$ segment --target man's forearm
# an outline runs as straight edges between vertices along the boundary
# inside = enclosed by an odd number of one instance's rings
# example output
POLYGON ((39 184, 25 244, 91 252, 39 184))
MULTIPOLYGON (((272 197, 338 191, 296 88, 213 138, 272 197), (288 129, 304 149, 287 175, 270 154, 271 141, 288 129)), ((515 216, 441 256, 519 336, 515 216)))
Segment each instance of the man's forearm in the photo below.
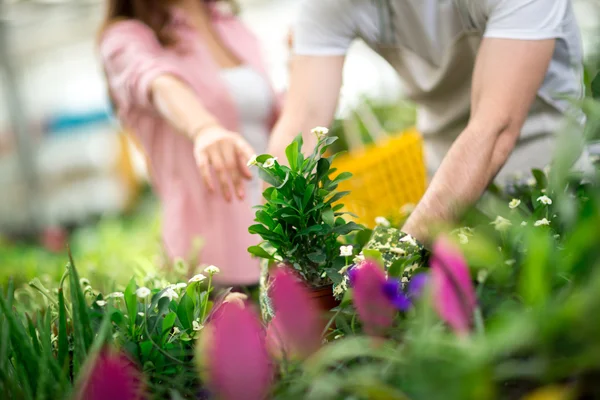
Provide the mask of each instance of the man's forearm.
POLYGON ((460 211, 476 202, 481 196, 507 159, 515 144, 518 134, 511 132, 504 126, 479 129, 470 127, 465 130, 455 142, 446 156, 422 199, 403 227, 403 231, 424 242, 428 239, 430 223, 450 221, 459 215, 460 211))
POLYGON ((307 117, 299 118, 296 115, 291 118, 284 116, 277 123, 271 135, 268 149, 268 153, 275 157, 278 157, 278 161, 283 164, 287 164, 285 153, 285 149, 301 131, 304 139, 303 151, 305 154, 311 152, 316 144, 316 137, 309 132, 316 125, 311 125, 311 118, 307 117))

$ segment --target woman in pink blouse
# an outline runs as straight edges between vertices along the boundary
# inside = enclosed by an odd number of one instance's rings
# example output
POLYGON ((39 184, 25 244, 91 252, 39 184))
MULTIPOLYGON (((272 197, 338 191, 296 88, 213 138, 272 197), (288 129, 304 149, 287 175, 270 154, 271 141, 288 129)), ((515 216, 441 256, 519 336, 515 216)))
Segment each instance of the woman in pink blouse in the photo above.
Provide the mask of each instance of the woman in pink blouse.
POLYGON ((190 259, 195 238, 202 238, 201 264, 215 264, 222 272, 214 277, 218 284, 230 286, 244 286, 257 284, 259 276, 259 263, 247 253, 247 248, 258 241, 247 232, 253 220, 252 206, 260 202, 260 183, 245 164, 253 154, 265 151, 270 130, 276 118, 279 107, 261 59, 259 45, 255 37, 235 16, 218 11, 215 0, 109 0, 108 15, 100 36, 100 52, 112 99, 122 123, 132 132, 147 156, 153 188, 161 201, 163 213, 163 238, 169 257, 190 259))

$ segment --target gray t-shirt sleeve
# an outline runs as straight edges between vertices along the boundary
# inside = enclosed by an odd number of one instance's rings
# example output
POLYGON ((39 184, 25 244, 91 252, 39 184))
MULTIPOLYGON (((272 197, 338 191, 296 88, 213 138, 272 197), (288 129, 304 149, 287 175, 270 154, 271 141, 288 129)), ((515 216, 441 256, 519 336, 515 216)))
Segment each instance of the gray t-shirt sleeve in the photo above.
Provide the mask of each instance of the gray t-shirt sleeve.
POLYGON ((509 39, 538 40, 560 38, 564 33, 563 23, 570 7, 569 0, 487 0, 488 16, 484 37, 509 39))
POLYGON ((294 53, 300 55, 345 55, 356 35, 357 30, 354 15, 356 10, 350 0, 302 0, 297 15, 294 25, 294 53))

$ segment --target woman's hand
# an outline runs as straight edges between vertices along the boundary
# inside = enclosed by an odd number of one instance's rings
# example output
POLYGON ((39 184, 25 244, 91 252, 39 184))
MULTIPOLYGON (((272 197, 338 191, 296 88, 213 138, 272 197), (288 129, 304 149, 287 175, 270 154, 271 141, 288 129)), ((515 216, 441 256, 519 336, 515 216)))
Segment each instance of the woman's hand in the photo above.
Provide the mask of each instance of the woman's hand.
POLYGON ((211 193, 216 191, 211 168, 214 169, 223 197, 229 202, 232 198, 232 187, 239 200, 245 197, 244 185, 246 180, 250 180, 252 176, 246 162, 253 156, 254 152, 251 146, 241 136, 222 127, 215 125, 201 130, 194 138, 194 155, 203 180, 211 193))

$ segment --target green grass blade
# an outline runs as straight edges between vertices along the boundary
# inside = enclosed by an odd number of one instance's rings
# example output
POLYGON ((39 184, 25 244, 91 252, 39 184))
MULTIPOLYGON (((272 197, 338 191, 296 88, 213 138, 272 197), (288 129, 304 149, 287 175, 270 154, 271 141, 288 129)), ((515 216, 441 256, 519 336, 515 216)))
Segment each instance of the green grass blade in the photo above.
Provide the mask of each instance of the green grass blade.
POLYGON ((73 339, 74 337, 73 368, 73 373, 75 377, 84 363, 89 348, 93 339, 93 335, 90 323, 88 311, 84 295, 79 282, 79 277, 71 254, 69 250, 69 279, 72 309, 73 339))
MULTIPOLYGON (((6 371, 6 364, 8 359, 9 341, 9 328, 7 320, 3 312, 0 315, 0 371, 6 371)), ((8 309, 12 309, 12 303, 14 292, 14 285, 12 279, 8 283, 6 301, 8 309)), ((3 297, 4 295, 2 290, 0 290, 0 297, 3 297)))
POLYGON ((63 289, 59 287, 58 294, 59 307, 58 312, 58 363, 64 370, 66 366, 68 370, 68 365, 66 362, 68 358, 69 352, 69 348, 67 332, 67 314, 65 304, 63 289))
POLYGON ((27 321, 28 332, 31 338, 31 339, 35 352, 39 355, 37 356, 41 355, 41 350, 38 338, 36 329, 32 320, 30 316, 27 313, 26 317, 27 321))
POLYGON ((14 356, 15 363, 18 367, 18 371, 26 371, 22 376, 24 380, 23 383, 27 387, 23 389, 31 393, 36 393, 36 380, 39 370, 38 357, 30 341, 24 326, 16 317, 8 307, 4 298, 0 296, 0 309, 4 314, 6 318, 10 333, 10 340, 14 356))

